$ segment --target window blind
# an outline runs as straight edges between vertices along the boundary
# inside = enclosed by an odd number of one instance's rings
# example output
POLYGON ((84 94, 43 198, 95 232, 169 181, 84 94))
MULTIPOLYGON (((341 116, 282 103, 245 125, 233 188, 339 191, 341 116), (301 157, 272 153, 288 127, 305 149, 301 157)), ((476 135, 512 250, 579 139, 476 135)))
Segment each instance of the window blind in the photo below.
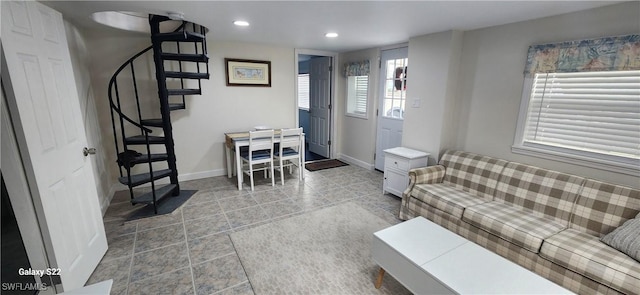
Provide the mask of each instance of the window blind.
POLYGON ((368 76, 355 76, 355 96, 356 102, 355 111, 356 113, 365 114, 367 110, 367 104, 368 82, 368 76))
POLYGON ((535 74, 523 137, 523 144, 538 144, 636 160, 640 159, 640 71, 602 71, 596 72, 547 73, 535 74))
POLYGON ((298 77, 298 100, 299 108, 309 109, 310 106, 309 101, 309 91, 310 93, 309 86, 309 74, 299 74, 298 77))

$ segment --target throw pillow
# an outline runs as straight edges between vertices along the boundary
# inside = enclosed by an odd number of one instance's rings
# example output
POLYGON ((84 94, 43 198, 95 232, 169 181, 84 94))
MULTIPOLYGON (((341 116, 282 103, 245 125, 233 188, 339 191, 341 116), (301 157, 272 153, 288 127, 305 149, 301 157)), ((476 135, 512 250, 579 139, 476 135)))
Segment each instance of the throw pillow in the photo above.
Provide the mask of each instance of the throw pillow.
POLYGON ((636 260, 640 262, 640 213, 636 218, 628 220, 622 225, 600 239, 604 243, 626 254, 636 260))

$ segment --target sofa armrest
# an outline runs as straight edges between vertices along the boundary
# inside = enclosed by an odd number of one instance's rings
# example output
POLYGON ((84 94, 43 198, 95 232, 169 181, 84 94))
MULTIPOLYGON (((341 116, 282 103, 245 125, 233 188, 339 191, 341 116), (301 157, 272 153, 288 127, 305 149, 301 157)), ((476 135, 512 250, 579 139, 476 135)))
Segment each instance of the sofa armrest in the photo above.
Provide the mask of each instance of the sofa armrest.
POLYGON ((441 183, 445 175, 445 167, 441 165, 432 166, 412 169, 409 172, 409 176, 410 182, 407 188, 403 193, 403 198, 408 197, 411 191, 416 184, 420 184, 441 183))

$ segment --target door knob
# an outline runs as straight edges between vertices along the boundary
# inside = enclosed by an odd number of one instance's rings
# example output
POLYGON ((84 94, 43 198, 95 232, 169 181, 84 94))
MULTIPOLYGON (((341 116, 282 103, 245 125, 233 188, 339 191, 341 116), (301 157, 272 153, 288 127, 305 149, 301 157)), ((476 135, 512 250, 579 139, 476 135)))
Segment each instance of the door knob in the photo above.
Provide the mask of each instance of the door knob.
POLYGON ((94 155, 96 152, 96 148, 90 148, 84 147, 83 152, 83 154, 85 157, 91 154, 92 155, 94 155))

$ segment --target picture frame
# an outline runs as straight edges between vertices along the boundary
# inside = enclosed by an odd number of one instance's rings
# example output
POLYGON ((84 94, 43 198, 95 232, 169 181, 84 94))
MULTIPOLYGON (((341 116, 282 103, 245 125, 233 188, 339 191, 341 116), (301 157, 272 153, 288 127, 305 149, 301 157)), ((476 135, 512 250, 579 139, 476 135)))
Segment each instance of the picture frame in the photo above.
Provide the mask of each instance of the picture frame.
POLYGON ((267 87, 271 87, 271 61, 253 60, 243 59, 225 58, 226 85, 231 86, 267 87))

